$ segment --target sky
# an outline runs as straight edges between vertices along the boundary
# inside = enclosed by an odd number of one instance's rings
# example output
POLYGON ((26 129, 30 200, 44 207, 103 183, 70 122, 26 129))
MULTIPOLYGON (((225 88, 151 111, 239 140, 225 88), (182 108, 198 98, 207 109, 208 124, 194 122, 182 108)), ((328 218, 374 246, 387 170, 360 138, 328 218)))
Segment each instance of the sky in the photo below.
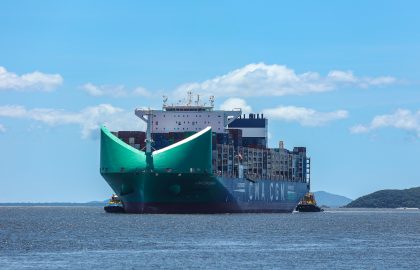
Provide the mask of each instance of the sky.
POLYGON ((142 130, 145 126, 134 114, 134 109, 140 107, 161 108, 163 95, 167 95, 172 103, 184 98, 188 89, 204 98, 216 95, 215 109, 243 108, 245 112, 263 113, 269 120, 269 146, 276 147, 281 139, 287 148, 306 146, 312 162, 312 190, 322 190, 354 198, 382 189, 398 189, 420 186, 420 126, 420 22, 418 1, 155 1, 6 1, 0 1, 0 178, 1 202, 84 202, 108 198, 113 192, 99 174, 99 125, 104 124, 113 130, 142 130))

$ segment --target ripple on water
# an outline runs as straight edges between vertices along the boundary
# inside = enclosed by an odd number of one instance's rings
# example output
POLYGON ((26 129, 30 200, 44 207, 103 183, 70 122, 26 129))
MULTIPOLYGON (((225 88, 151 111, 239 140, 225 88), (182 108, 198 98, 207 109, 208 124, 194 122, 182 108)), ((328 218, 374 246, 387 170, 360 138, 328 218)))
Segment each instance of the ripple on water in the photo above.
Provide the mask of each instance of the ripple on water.
POLYGON ((53 269, 68 268, 77 269, 115 267, 136 268, 184 269, 189 268, 214 269, 223 267, 233 269, 255 268, 264 269, 301 267, 310 265, 310 269, 341 268, 417 268, 420 262, 420 211, 404 210, 368 210, 364 209, 350 210, 329 210, 323 213, 298 214, 234 214, 212 215, 141 215, 107 214, 99 207, 0 207, 0 264, 2 269, 53 269))

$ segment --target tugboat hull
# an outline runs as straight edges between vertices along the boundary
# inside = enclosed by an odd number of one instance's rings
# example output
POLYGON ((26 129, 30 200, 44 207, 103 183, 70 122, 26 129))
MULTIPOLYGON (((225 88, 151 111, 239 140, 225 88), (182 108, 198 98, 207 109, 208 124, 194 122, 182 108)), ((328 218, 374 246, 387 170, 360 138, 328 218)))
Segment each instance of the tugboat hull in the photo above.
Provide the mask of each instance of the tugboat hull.
POLYGON ((323 212, 324 210, 316 205, 308 204, 300 204, 296 207, 296 211, 301 212, 323 212))
POLYGON ((124 207, 120 206, 110 206, 108 205, 104 207, 105 212, 110 213, 125 213, 124 207))

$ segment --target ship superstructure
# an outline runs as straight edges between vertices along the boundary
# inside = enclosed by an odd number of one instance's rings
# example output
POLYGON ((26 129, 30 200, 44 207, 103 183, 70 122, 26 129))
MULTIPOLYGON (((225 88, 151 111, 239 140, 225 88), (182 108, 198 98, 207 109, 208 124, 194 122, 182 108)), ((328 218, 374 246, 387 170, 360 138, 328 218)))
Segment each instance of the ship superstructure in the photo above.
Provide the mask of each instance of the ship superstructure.
POLYGON ((239 109, 231 111, 214 110, 214 98, 210 97, 210 107, 199 103, 199 96, 197 96, 197 100, 193 103, 191 93, 189 93, 189 98, 187 103, 183 105, 169 105, 164 102, 162 110, 154 110, 136 109, 135 114, 147 122, 147 120, 142 118, 144 115, 148 115, 150 122, 151 133, 158 134, 196 132, 200 131, 209 126, 211 126, 214 133, 226 133, 225 128, 233 121, 241 115, 241 110, 239 109))
POLYGON ((102 128, 101 145, 101 174, 122 200, 126 211, 137 213, 191 213, 238 212, 291 212, 302 197, 309 190, 310 178, 310 159, 306 156, 306 147, 296 147, 291 151, 284 148, 281 140, 278 148, 267 148, 268 120, 261 114, 243 115, 240 108, 229 111, 214 110, 214 98, 210 97, 210 105, 200 104, 199 96, 194 103, 190 92, 187 104, 168 105, 165 97, 162 110, 136 109, 134 113, 147 123, 147 132, 135 131, 121 131, 110 133, 106 128, 102 128))

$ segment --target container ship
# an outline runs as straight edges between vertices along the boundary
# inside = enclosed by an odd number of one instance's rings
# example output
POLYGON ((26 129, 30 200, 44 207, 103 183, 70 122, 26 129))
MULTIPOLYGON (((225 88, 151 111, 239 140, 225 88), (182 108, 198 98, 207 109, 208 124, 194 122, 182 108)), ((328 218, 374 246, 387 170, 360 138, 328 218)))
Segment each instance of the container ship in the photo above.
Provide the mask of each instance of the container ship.
POLYGON ((209 105, 201 104, 199 96, 194 101, 190 92, 187 101, 182 104, 168 104, 165 96, 162 110, 136 109, 134 114, 146 123, 146 131, 111 131, 101 126, 100 165, 100 173, 120 199, 126 213, 267 213, 292 212, 298 203, 310 189, 310 159, 307 155, 305 147, 294 147, 292 151, 285 148, 283 142, 279 141, 278 148, 268 148, 268 121, 263 114, 243 114, 240 108, 229 111, 214 109, 214 96, 210 97, 209 105))

